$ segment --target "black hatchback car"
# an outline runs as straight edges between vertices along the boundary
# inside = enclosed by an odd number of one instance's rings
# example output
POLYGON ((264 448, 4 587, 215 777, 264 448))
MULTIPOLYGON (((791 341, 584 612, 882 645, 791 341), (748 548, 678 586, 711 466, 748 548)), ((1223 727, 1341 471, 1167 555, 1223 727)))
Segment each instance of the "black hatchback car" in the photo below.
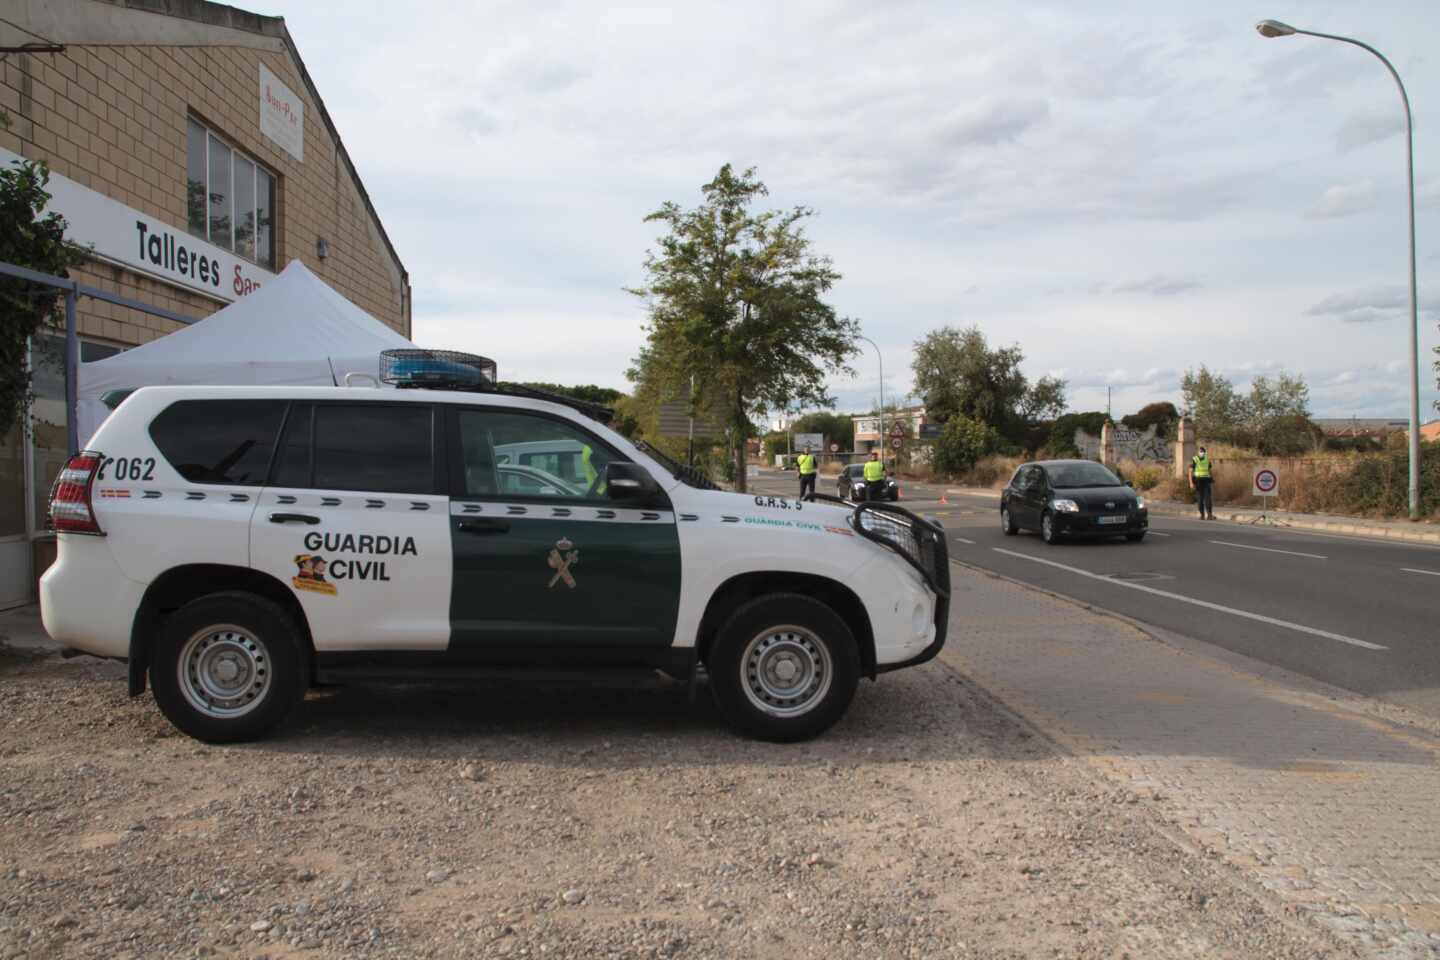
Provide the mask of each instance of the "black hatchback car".
MULTIPOLYGON (((867 485, 863 477, 864 463, 850 464, 843 468, 837 479, 837 495, 842 499, 859 502, 867 499, 867 485)), ((881 496, 883 500, 896 501, 900 500, 900 491, 897 481, 887 474, 881 496)))
POLYGON ((1132 542, 1142 541, 1148 529, 1148 512, 1144 498, 1102 464, 1087 460, 1054 460, 1022 464, 1001 495, 1000 518, 1003 531, 1012 536, 1022 529, 1038 530, 1047 544, 1069 538, 1123 537, 1132 542))

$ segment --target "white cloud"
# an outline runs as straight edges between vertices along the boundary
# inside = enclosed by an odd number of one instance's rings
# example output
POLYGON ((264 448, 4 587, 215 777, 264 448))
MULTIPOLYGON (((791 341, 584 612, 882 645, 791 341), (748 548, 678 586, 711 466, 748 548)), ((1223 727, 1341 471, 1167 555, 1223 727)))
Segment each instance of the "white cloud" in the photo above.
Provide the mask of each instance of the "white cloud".
POLYGON ((1307 216, 1313 218, 1344 218, 1368 211, 1374 208, 1376 193, 1374 183, 1368 179, 1356 183, 1330 186, 1326 188, 1319 202, 1307 212, 1307 216))
POLYGON ((1404 128, 1403 116, 1398 104, 1392 107, 1387 104, 1387 109, 1366 111, 1352 114, 1345 119, 1337 130, 1335 139, 1337 152, 1346 152, 1367 144, 1381 141, 1402 132, 1404 128))
POLYGON ((1185 277, 1156 274, 1142 280, 1116 286, 1112 288, 1115 293, 1144 293, 1156 296, 1173 296, 1199 288, 1202 284, 1197 280, 1185 277))
MULTIPOLYGON (((667 199, 691 206, 720 164, 757 165, 777 208, 803 202, 819 210, 808 233, 844 276, 830 300, 885 348, 886 396, 909 388, 910 345, 936 326, 979 323, 995 343, 1021 345, 1033 377, 1050 368, 1072 371, 1072 405, 1093 409, 1110 386, 1117 410, 1178 394, 1178 371, 1190 365, 1235 370, 1257 357, 1280 357, 1318 386, 1324 371, 1357 371, 1336 404, 1358 404, 1367 390, 1386 403, 1400 307, 1393 297, 1327 301, 1403 281, 1403 161, 1395 154, 1393 92, 1382 70, 1334 44, 1256 38, 1249 0, 1144 7, 1127 0, 1009 5, 732 0, 549 4, 414 2, 400 18, 381 6, 324 0, 270 0, 289 27, 414 283, 416 339, 427 344, 475 348, 515 373, 625 387, 624 370, 643 340, 643 309, 621 289, 636 282, 657 231, 641 219, 667 199)), ((1428 57, 1427 39, 1440 33, 1440 4, 1411 4, 1367 11, 1367 37, 1394 59, 1412 91, 1440 88, 1440 58, 1428 57)), ((1440 107, 1415 102, 1421 205, 1440 206, 1440 185, 1424 158, 1440 156, 1440 107)), ((1421 292, 1440 288, 1440 220, 1420 217, 1421 292)), ((867 405, 879 389, 869 353, 855 362, 867 381, 835 381, 841 399, 867 405)), ((1422 331, 1425 358, 1440 339, 1431 322, 1422 331)))

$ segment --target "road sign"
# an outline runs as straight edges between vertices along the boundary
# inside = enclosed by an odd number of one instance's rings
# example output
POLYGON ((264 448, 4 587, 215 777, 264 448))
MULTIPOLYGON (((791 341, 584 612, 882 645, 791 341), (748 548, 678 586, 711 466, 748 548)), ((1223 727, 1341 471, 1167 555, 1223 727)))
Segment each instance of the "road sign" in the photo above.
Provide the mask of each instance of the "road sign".
POLYGON ((819 433, 795 433, 792 440, 793 448, 797 451, 802 451, 808 446, 814 449, 821 449, 823 446, 823 434, 819 433))
POLYGON ((1253 478, 1253 492, 1255 496, 1266 497, 1275 496, 1278 492, 1278 475, 1274 470, 1267 468, 1260 468, 1255 471, 1253 478))
POLYGON ((833 442, 829 445, 830 452, 835 453, 839 451, 840 447, 838 443, 833 443, 833 442))
POLYGON ((892 448, 898 451, 903 445, 903 439, 900 437, 892 437, 891 444, 892 448))
POLYGON ((896 439, 904 439, 908 433, 905 423, 901 421, 895 421, 889 429, 889 436, 896 439))

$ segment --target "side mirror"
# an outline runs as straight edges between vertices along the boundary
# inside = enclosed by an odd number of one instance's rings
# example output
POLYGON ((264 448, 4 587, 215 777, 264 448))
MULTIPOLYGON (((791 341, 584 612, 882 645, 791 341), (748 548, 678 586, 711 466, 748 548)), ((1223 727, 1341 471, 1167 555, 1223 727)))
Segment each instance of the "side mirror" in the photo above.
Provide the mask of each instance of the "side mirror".
POLYGON ((1133 488, 1134 485, 1132 480, 1127 479, 1123 483, 1128 487, 1133 488))
POLYGON ((659 486, 647 470, 637 464, 628 462, 611 462, 606 465, 604 477, 607 497, 614 500, 644 501, 659 493, 659 486))

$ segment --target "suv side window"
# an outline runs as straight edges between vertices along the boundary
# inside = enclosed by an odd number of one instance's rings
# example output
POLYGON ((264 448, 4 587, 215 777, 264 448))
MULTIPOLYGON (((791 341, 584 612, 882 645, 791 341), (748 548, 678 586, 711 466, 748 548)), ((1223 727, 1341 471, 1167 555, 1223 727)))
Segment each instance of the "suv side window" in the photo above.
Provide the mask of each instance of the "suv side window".
MULTIPOLYGON (((392 404, 361 402, 337 404, 315 403, 311 429, 313 446, 311 483, 293 485, 324 489, 420 494, 435 493, 433 409, 427 404, 415 403, 392 404)), ((290 468, 292 447, 287 436, 285 466, 290 468)), ((303 424, 295 423, 293 428, 303 433, 303 424)))
POLYGON ((607 463, 623 458, 591 436, 565 422, 529 413, 458 407, 456 414, 460 443, 461 460, 460 495, 468 497, 555 499, 573 501, 603 498, 603 478, 607 463))
POLYGON ((264 484, 287 403, 283 400, 181 400, 170 405, 150 422, 149 433, 157 448, 174 469, 189 482, 259 486, 264 484))

